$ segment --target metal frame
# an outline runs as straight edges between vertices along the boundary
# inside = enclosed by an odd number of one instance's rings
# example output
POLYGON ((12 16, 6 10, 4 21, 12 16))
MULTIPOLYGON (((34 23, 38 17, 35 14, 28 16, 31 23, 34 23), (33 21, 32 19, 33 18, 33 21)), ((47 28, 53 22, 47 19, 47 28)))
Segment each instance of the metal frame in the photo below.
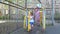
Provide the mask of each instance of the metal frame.
POLYGON ((19 9, 23 10, 25 9, 15 6, 13 6, 13 5, 2 2, 0 2, 0 3, 11 6, 19 9))
POLYGON ((6 1, 17 6, 24 8, 23 6, 17 4, 10 1, 6 1))
POLYGON ((52 25, 56 24, 55 23, 54 18, 54 9, 55 11, 54 6, 54 0, 52 0, 52 25))

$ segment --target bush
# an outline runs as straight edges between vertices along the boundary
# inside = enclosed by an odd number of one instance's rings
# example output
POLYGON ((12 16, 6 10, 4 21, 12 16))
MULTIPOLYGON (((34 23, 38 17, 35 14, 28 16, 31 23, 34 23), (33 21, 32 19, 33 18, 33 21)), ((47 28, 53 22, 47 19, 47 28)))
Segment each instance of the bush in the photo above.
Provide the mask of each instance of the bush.
POLYGON ((3 19, 3 16, 0 16, 0 19, 3 19))
POLYGON ((7 15, 3 16, 0 16, 0 20, 3 19, 9 19, 9 16, 7 15))
POLYGON ((54 19, 59 20, 60 20, 60 13, 56 13, 54 19))

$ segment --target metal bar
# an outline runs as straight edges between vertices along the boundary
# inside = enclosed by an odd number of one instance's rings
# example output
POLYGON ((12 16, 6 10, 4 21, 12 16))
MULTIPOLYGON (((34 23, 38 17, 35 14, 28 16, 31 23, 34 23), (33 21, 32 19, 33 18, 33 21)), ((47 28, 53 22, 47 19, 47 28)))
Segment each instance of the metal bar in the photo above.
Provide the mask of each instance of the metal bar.
POLYGON ((20 7, 25 8, 21 6, 12 2, 8 1, 6 2, 8 2, 20 7))
MULTIPOLYGON (((28 15, 28 11, 27 4, 27 0, 25 0, 25 4, 26 14, 27 17, 28 15)), ((28 18, 26 17, 26 26, 28 26, 28 18)))
POLYGON ((25 0, 25 7, 27 10, 27 0, 25 0))
MULTIPOLYGON (((17 30, 18 28, 18 8, 16 8, 16 12, 17 24, 17 30)), ((17 4, 18 4, 18 0, 17 0, 17 4)))
POLYGON ((54 1, 55 0, 52 0, 52 24, 53 26, 55 22, 54 21, 54 3, 53 5, 54 1))
POLYGON ((39 3, 41 3, 41 0, 38 0, 39 3))
POLYGON ((9 20, 10 18, 10 4, 9 6, 9 20))
POLYGON ((19 9, 24 10, 24 7, 23 9, 16 6, 11 5, 6 3, 0 2, 0 3, 11 6, 19 9))
MULTIPOLYGON (((1 3, 7 5, 9 5, 16 8, 24 10, 24 9, 11 5, 6 3, 0 2, 1 3)), ((28 9, 36 9, 34 8, 29 8, 25 7, 28 9)), ((48 9, 53 9, 51 8, 45 8, 48 9)), ((26 4, 25 6, 27 6, 26 4)), ((40 7, 39 9, 41 9, 40 7)), ((56 7, 56 9, 57 9, 57 8, 56 7)))

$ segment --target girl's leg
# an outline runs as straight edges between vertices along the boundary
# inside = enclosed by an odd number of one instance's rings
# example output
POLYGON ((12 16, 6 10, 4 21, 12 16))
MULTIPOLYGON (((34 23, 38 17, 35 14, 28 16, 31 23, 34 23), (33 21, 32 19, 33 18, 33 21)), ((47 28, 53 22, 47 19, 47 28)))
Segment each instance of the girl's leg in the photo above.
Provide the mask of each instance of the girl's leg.
POLYGON ((32 21, 31 24, 31 30, 33 30, 34 25, 32 21))
POLYGON ((31 25, 32 29, 34 27, 34 23, 32 21, 32 27, 31 25))
POLYGON ((34 27, 33 23, 32 25, 32 29, 34 27))

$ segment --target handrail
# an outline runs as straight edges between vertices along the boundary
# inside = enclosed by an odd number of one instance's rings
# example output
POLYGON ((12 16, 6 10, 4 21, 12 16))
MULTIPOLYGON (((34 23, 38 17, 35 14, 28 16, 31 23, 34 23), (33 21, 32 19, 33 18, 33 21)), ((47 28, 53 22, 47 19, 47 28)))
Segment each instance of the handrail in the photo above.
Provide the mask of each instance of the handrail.
POLYGON ((6 1, 10 3, 18 6, 23 8, 25 8, 21 6, 12 2, 8 1, 6 1))
POLYGON ((18 6, 13 6, 13 5, 2 2, 0 2, 0 3, 11 6, 22 10, 26 10, 24 8, 16 7, 18 6))

